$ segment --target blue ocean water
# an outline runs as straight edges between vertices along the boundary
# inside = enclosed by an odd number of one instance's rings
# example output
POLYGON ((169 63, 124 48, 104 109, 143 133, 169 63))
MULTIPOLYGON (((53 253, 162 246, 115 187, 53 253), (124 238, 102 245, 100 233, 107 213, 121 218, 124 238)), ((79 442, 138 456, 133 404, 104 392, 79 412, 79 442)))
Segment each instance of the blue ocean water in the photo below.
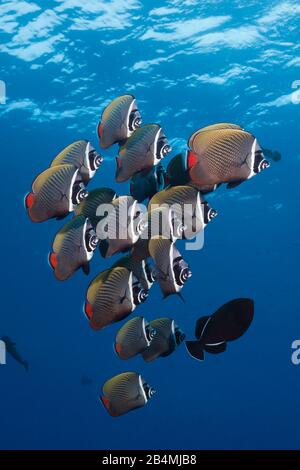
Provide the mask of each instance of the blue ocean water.
MULTIPOLYGON (((0 449, 299 449, 299 412, 300 368, 291 363, 291 343, 300 337, 299 308, 299 203, 300 191, 299 110, 299 3, 292 0, 258 2, 250 0, 201 2, 194 0, 145 1, 133 0, 62 0, 4 1, 0 5, 0 78, 6 85, 6 103, 0 104, 2 169, 1 280, 2 305, 0 323, 0 333, 11 337, 31 366, 28 373, 8 356, 6 366, 0 366, 0 449), (282 152, 282 160, 255 178, 233 190, 220 189, 208 198, 220 215, 207 227, 204 249, 198 252, 185 251, 194 275, 184 288, 185 305, 176 296, 163 301, 158 286, 154 287, 147 302, 135 312, 149 319, 170 315, 192 339, 196 318, 211 313, 228 300, 238 297, 252 297, 255 301, 255 316, 251 329, 239 340, 230 344, 226 352, 218 356, 208 355, 204 363, 191 360, 182 345, 172 356, 147 364, 140 358, 125 362, 118 359, 113 351, 113 339, 120 323, 99 332, 92 331, 81 311, 88 282, 110 263, 94 256, 89 279, 79 272, 65 284, 56 281, 47 263, 47 257, 54 235, 63 222, 31 223, 24 210, 23 199, 37 173, 43 170, 61 149, 76 139, 85 138, 97 144, 95 128, 102 109, 113 98, 127 91, 137 97, 144 122, 160 122, 176 150, 184 149, 189 135, 198 128, 216 122, 232 122, 240 124, 255 134, 262 146, 282 152), (112 376, 126 370, 139 371, 158 392, 146 407, 117 419, 111 418, 98 400, 101 384, 112 376), (92 379, 92 385, 81 385, 84 374, 92 379)), ((104 153, 105 161, 89 187, 111 186, 119 193, 128 192, 128 184, 118 185, 114 180, 116 147, 104 153)))

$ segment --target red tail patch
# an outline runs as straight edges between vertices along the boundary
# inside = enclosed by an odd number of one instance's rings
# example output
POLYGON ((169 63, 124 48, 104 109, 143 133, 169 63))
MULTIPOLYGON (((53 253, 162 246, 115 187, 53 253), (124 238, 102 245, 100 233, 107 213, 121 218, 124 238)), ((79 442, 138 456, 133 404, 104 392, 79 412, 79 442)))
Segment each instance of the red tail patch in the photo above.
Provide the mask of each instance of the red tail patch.
POLYGON ((103 139, 103 129, 101 121, 98 126, 98 135, 101 142, 103 139))
POLYGON ((115 345, 115 349, 118 355, 119 354, 120 356, 122 349, 121 344, 117 343, 115 345))
POLYGON ((31 208, 34 202, 34 200, 35 198, 33 193, 31 192, 27 194, 25 198, 25 203, 26 209, 27 209, 31 208))
POLYGON ((54 254, 53 252, 49 254, 49 263, 51 267, 55 270, 57 268, 58 264, 57 256, 55 252, 54 254))
POLYGON ((91 304, 87 302, 86 304, 85 302, 85 306, 84 310, 86 315, 89 320, 91 320, 93 315, 93 312, 91 304))
POLYGON ((107 410, 110 411, 109 409, 110 405, 110 402, 108 398, 104 396, 102 397, 100 397, 100 399, 107 410))
POLYGON ((190 151, 189 150, 187 157, 187 168, 190 169, 195 166, 198 162, 198 158, 196 154, 190 151))

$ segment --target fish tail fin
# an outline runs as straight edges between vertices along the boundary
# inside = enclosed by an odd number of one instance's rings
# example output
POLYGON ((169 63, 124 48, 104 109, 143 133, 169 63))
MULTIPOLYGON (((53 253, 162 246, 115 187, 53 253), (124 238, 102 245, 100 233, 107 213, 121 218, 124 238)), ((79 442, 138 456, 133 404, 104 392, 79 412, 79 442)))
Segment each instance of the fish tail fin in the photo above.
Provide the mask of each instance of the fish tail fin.
POLYGON ((203 347, 200 341, 186 341, 185 344, 188 351, 191 356, 195 359, 202 361, 204 361, 205 357, 203 347))

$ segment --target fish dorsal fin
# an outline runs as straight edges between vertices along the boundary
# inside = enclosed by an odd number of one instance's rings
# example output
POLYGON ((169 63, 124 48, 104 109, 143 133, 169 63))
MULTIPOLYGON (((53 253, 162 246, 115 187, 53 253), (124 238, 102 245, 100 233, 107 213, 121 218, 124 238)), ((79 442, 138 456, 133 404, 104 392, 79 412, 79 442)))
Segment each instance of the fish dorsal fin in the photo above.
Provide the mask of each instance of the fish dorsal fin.
POLYGON ((206 344, 204 346, 204 350, 212 354, 217 354, 221 353, 225 351, 227 347, 227 343, 225 341, 223 342, 218 343, 206 344))
POLYGON ((200 339, 202 337, 207 324, 211 317, 209 316, 204 316, 197 320, 195 330, 195 335, 197 339, 200 339))

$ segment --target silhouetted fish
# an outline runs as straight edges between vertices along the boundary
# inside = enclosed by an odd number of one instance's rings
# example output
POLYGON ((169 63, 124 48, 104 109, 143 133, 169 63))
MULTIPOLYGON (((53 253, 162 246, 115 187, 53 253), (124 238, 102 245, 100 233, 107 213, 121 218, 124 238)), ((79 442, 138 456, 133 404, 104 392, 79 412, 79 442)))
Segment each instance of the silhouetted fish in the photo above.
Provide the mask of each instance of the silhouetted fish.
POLYGON ((227 342, 236 340, 246 332, 252 322, 254 314, 254 303, 252 299, 235 299, 225 304, 210 316, 201 317, 196 324, 195 335, 198 341, 187 341, 186 345, 191 356, 199 360, 204 360, 204 351, 214 354, 220 353, 226 351, 227 342))
POLYGON ((0 339, 5 343, 6 348, 6 352, 20 364, 24 367, 28 373, 29 367, 28 361, 24 360, 21 355, 18 351, 16 347, 16 343, 11 340, 8 336, 4 336, 0 339))

